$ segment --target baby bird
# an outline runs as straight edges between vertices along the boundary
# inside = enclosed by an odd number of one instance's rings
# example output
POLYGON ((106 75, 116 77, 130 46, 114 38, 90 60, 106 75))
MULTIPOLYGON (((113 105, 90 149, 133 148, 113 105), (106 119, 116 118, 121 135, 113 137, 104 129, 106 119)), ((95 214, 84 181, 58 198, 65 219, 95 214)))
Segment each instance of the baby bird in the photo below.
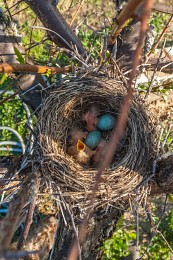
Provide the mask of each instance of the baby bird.
POLYGON ((77 149, 76 144, 74 144, 70 145, 67 149, 67 153, 71 156, 75 157, 76 156, 78 152, 77 149))
POLYGON ((97 107, 93 105, 92 107, 91 105, 91 107, 88 112, 87 112, 83 115, 82 120, 86 122, 86 128, 89 132, 95 130, 96 130, 96 126, 98 122, 98 118, 97 118, 99 114, 99 111, 97 107))
POLYGON ((83 164, 88 164, 91 158, 95 153, 96 152, 91 150, 80 140, 79 139, 76 145, 74 145, 74 144, 67 148, 67 153, 75 158, 76 160, 77 161, 83 164))
POLYGON ((78 153, 76 158, 77 160, 78 161, 84 164, 86 164, 90 161, 91 157, 95 154, 95 151, 90 150, 82 141, 78 140, 77 145, 77 149, 78 153))
POLYGON ((106 149, 105 150, 107 143, 105 140, 101 140, 95 151, 95 153, 93 157, 93 161, 95 166, 97 166, 103 158, 103 157, 104 156, 106 149))
POLYGON ((89 132, 82 132, 84 131, 77 129, 79 128, 74 128, 71 132, 69 136, 69 142, 70 144, 74 144, 76 145, 78 141, 78 140, 82 140, 83 141, 86 137, 88 133, 89 132))

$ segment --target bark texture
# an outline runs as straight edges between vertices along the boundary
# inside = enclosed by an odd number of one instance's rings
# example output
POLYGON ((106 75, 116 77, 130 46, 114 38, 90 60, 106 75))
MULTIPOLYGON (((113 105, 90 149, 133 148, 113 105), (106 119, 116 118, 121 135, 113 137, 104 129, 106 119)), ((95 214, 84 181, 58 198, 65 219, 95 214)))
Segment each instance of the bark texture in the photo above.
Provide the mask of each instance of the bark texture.
MULTIPOLYGON (((115 228, 116 223, 120 217, 124 212, 114 207, 110 207, 107 212, 98 210, 94 212, 92 217, 87 228, 87 238, 81 247, 81 260, 90 260, 101 259, 102 253, 100 249, 105 239, 111 237, 115 228)), ((66 260, 69 254, 72 245, 73 245, 75 234, 71 219, 71 217, 67 211, 64 211, 66 220, 68 224, 66 226, 63 219, 62 215, 60 215, 58 227, 56 233, 54 246, 50 255, 49 260, 56 260, 60 259, 62 260, 66 260)), ((77 219, 75 215, 76 220, 75 223, 77 227, 82 220, 77 219)))
POLYGON ((163 193, 173 193, 173 155, 168 155, 170 156, 164 157, 158 162, 156 170, 156 179, 155 177, 156 182, 160 189, 163 193))

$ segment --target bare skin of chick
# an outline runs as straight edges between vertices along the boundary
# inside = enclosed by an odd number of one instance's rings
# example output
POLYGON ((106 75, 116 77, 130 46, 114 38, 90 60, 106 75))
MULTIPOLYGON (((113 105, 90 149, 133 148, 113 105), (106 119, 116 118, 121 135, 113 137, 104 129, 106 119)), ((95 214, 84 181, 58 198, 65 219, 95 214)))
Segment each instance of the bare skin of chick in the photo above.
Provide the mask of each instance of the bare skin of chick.
POLYGON ((83 131, 78 129, 79 128, 74 128, 71 132, 70 134, 69 141, 70 144, 74 144, 76 145, 78 141, 78 140, 82 140, 83 141, 86 137, 88 133, 88 132, 85 131, 84 133, 83 131))
POLYGON ((83 115, 82 120, 86 122, 86 128, 89 132, 90 131, 96 130, 96 126, 98 122, 98 118, 97 118, 99 114, 99 111, 97 107, 95 106, 91 106, 91 107, 88 112, 87 112, 83 115))

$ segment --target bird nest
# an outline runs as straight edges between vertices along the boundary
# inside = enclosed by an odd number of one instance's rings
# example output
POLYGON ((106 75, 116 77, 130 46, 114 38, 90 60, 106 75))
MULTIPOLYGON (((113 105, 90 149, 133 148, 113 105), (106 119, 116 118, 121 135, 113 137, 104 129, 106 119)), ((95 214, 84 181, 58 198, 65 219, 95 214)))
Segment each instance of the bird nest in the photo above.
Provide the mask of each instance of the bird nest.
MULTIPOLYGON (((97 169, 92 163, 86 164, 82 164, 67 152, 71 130, 77 128, 86 131, 86 126, 84 121, 82 120, 83 116, 93 105, 98 107, 100 115, 107 113, 111 113, 117 119, 126 91, 121 82, 111 79, 89 77, 62 82, 60 86, 56 89, 51 91, 47 97, 43 100, 43 105, 39 117, 38 124, 40 135, 39 133, 37 150, 41 156, 41 168, 43 175, 47 182, 51 183, 51 186, 56 194, 58 193, 72 208, 80 206, 83 210, 87 207, 92 190, 96 180, 97 169)), ((121 198, 134 193, 134 188, 143 186, 141 185, 151 174, 153 160, 155 156, 155 135, 154 124, 144 100, 138 96, 134 96, 129 112, 125 132, 123 138, 119 141, 117 149, 113 157, 110 167, 103 172, 96 199, 93 206, 96 208, 105 205, 116 203, 121 198)), ((104 139, 109 140, 111 135, 111 130, 103 133, 104 139)))

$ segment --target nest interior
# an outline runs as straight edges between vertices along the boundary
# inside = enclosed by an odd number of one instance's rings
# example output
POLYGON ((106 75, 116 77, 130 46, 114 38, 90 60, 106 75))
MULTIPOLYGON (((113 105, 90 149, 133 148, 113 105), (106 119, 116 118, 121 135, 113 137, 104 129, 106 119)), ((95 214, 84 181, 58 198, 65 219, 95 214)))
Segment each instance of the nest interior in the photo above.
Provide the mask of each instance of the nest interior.
MULTIPOLYGON (((72 157, 68 155, 67 150, 68 140, 70 131, 75 127, 84 130, 85 125, 81 119, 83 114, 94 104, 99 108, 101 114, 109 112, 117 118, 119 115, 120 107, 123 101, 126 91, 121 82, 103 77, 92 77, 65 81, 55 90, 54 90, 44 99, 38 122, 39 131, 40 133, 37 144, 37 150, 41 156, 41 166, 43 175, 46 180, 50 182, 55 192, 59 192, 67 202, 73 207, 79 206, 84 209, 87 206, 92 189, 97 171, 94 167, 80 164, 72 157)), ((116 153, 114 155, 110 168, 104 171, 99 187, 98 198, 92 206, 99 207, 106 204, 110 204, 125 196, 133 193, 135 188, 144 180, 150 176, 153 160, 155 156, 155 129, 153 119, 143 99, 136 95, 133 99, 130 108, 124 135, 119 142, 116 153)), ((107 133, 106 139, 109 139, 111 133, 107 133)))

